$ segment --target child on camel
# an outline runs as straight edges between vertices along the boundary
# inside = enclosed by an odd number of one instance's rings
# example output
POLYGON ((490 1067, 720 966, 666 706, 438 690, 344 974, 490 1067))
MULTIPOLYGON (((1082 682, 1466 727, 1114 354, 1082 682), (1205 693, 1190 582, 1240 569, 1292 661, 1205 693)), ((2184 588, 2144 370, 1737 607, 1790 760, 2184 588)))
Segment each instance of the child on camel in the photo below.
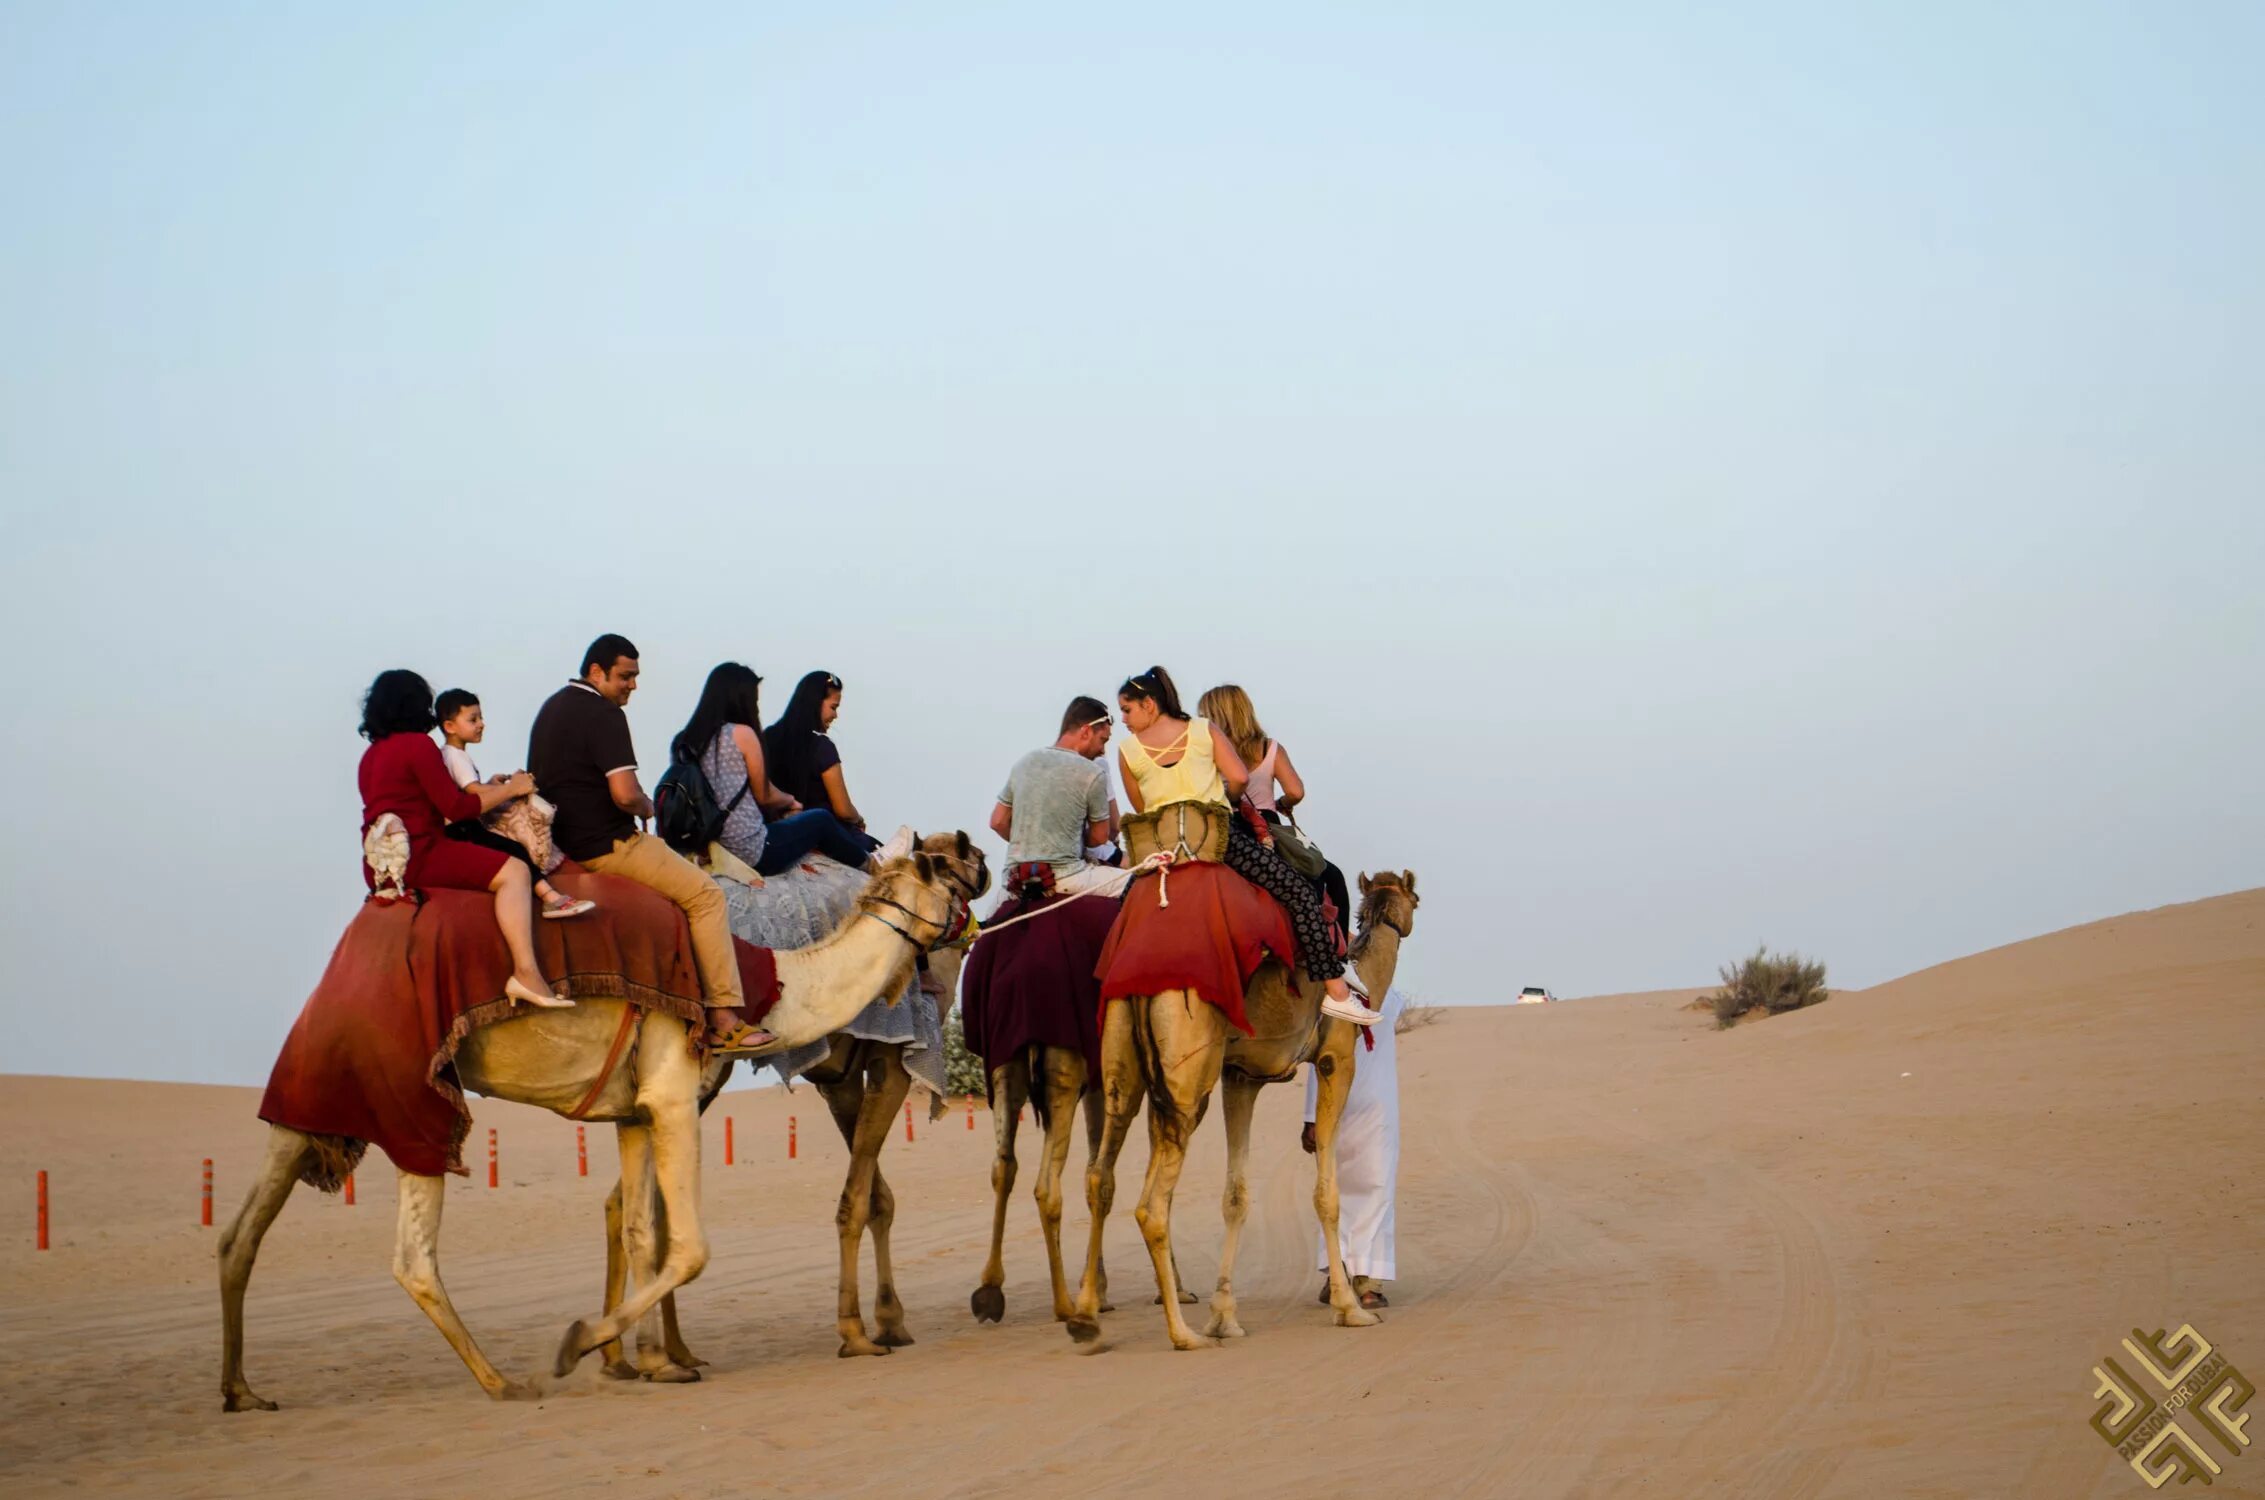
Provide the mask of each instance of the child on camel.
MULTIPOLYGON (((461 788, 483 783, 479 771, 466 749, 484 739, 484 715, 479 699, 468 690, 457 688, 443 691, 435 702, 435 711, 445 742, 441 754, 453 780, 461 788)), ((542 906, 541 915, 548 920, 570 918, 593 910, 595 901, 570 897, 552 885, 524 842, 489 828, 483 820, 474 818, 451 823, 444 831, 448 837, 493 850, 524 862, 533 880, 533 889, 542 906)), ((499 785, 509 780, 501 775, 484 784, 499 785)), ((513 804, 507 803, 492 811, 503 811, 513 804)))

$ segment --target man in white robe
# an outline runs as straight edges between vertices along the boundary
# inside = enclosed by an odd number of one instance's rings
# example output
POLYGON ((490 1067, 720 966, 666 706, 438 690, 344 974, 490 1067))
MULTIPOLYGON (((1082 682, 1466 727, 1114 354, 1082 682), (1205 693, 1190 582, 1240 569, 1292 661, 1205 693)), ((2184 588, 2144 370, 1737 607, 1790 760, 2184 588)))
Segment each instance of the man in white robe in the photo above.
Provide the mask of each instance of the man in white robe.
MULTIPOLYGON (((1394 986, 1379 1005, 1384 1021, 1366 1031, 1374 1040, 1373 1051, 1357 1042, 1354 1075, 1336 1136, 1340 1205, 1340 1249, 1353 1291, 1368 1308, 1387 1305, 1380 1285, 1395 1278, 1395 1203, 1399 1137, 1399 1115, 1395 1026, 1408 1001, 1394 986)), ((1315 1150, 1314 1125, 1318 1101, 1318 1080, 1309 1067, 1303 1145, 1309 1153, 1315 1150)), ((1327 1248, 1317 1232, 1317 1256, 1325 1277, 1320 1300, 1327 1302, 1327 1248)))

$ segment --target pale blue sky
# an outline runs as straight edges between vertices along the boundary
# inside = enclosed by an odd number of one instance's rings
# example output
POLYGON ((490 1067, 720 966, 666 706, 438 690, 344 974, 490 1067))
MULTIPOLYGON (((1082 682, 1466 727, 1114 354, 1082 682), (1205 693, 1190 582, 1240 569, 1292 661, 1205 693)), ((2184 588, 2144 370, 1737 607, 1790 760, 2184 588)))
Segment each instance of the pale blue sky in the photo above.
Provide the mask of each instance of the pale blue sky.
POLYGON ((850 682, 840 737, 855 792, 877 820, 980 829, 1005 766, 1048 733, 1063 701, 1161 659, 1189 690, 1239 679, 1309 776, 1311 828, 1348 868, 1415 868, 1426 900, 1403 983, 1440 1001, 1690 984, 1757 939, 1813 950, 1853 985, 2077 920, 2265 882, 2259 651, 2265 643, 2265 103, 2265 10, 2250 4, 1551 6, 754 7, 41 5, 0 4, 0 595, 11 650, 3 764, 18 810, 0 886, 0 1069, 258 1082, 356 901, 355 701, 375 669, 405 664, 486 699, 489 770, 518 764, 531 710, 601 629, 637 639, 647 671, 631 720, 651 766, 715 660, 749 660, 779 689, 817 665, 850 682))

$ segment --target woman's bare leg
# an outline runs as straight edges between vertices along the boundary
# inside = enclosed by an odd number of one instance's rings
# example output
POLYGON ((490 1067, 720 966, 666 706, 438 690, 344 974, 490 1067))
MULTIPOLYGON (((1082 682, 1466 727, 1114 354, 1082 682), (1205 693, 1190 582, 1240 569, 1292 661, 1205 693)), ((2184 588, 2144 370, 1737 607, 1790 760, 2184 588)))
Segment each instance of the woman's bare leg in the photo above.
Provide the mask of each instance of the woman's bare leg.
POLYGON ((534 946, 531 884, 527 867, 515 859, 506 861, 489 887, 495 894, 495 918, 512 957, 514 975, 522 985, 542 996, 549 996, 552 992, 539 967, 534 946))

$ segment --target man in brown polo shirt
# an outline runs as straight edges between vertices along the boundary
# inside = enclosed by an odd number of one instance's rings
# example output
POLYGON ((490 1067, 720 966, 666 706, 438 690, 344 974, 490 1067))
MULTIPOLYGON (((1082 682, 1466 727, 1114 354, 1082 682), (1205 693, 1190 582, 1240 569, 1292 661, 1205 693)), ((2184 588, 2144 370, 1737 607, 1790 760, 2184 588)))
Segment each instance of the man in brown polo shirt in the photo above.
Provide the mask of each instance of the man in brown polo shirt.
POLYGON ((531 732, 528 763, 539 793, 557 809, 551 835, 561 851, 589 870, 638 882, 667 897, 685 911, 710 1013, 710 1043, 732 1049, 762 1044, 769 1036, 747 1024, 741 1011, 744 1001, 723 894, 713 880, 658 838, 642 832, 637 824, 653 817, 653 805, 641 786, 624 706, 636 688, 640 665, 636 647, 622 635, 604 634, 585 653, 581 677, 556 691, 539 710, 531 732))

